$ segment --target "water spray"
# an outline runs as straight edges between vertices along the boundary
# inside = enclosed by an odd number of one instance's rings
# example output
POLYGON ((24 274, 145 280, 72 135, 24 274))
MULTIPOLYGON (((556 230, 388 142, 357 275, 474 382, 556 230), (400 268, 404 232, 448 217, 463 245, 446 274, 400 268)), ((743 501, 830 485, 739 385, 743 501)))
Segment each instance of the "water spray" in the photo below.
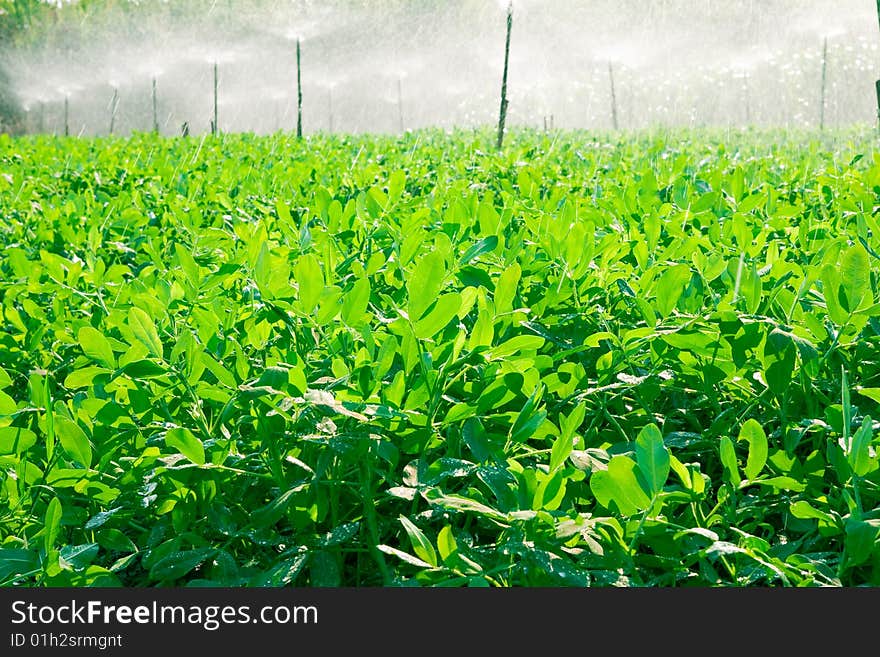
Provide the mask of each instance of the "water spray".
POLYGON ((402 84, 401 79, 402 78, 398 77, 397 82, 397 87, 399 123, 399 129, 401 133, 405 132, 403 111, 402 96, 402 84))
POLYGON ((41 100, 39 103, 38 122, 38 133, 42 135, 45 131, 45 102, 41 100))
POLYGON ((111 114, 110 116, 109 135, 113 135, 116 121, 118 104, 118 88, 114 87, 113 90, 113 95, 111 100, 110 109, 111 114))
POLYGON ((618 108, 614 77, 613 63, 609 61, 608 68, 610 87, 612 118, 612 124, 615 131, 619 130, 618 108))
POLYGON ((751 118, 751 98, 748 72, 745 72, 743 79, 743 87, 745 110, 745 118, 746 126, 750 126, 752 121, 751 118))
POLYGON ((66 94, 64 100, 64 136, 67 137, 69 136, 69 94, 66 94))
MULTIPOLYGON (((508 108, 507 90, 507 86, 509 62, 509 55, 513 18, 513 3, 508 4, 506 23, 506 34, 505 51, 503 72, 501 93, 501 97, 497 141, 497 146, 498 150, 502 150, 505 128, 506 117, 508 108)), ((878 7, 880 7, 880 0, 878 0, 878 7)))
POLYGON ((825 125, 826 95, 827 71, 828 39, 826 35, 823 42, 821 78, 820 109, 820 124, 819 122, 820 131, 824 131, 825 125))
POLYGON ((301 139, 303 134, 302 127, 302 102, 303 98, 302 93, 301 62, 301 42, 299 38, 297 38, 296 54, 297 64, 297 138, 301 139))
POLYGON ((219 132, 218 115, 218 65, 215 59, 213 66, 213 117, 211 127, 211 134, 216 136, 219 132))
POLYGON ((333 107, 332 86, 328 90, 328 130, 331 135, 334 131, 333 116, 333 107))
POLYGON ((155 76, 152 79, 151 102, 152 100, 152 124, 154 134, 159 132, 157 105, 157 80, 155 76))

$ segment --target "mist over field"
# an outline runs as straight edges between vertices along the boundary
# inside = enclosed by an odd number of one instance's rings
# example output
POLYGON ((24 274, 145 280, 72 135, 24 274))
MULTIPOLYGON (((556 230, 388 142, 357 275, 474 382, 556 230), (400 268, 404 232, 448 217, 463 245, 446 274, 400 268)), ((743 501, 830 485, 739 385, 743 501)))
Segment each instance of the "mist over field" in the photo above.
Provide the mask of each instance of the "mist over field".
MULTIPOLYGON (((304 131, 391 132, 428 126, 465 127, 488 125, 497 120, 507 2, 492 0, 349 2, 342 1, 214 2, 66 3, 38 35, 2 47, 12 84, 27 111, 28 131, 62 131, 65 96, 73 134, 107 134, 117 90, 116 133, 152 129, 152 80, 156 78, 158 123, 162 133, 177 134, 185 121, 195 133, 208 131, 213 109, 213 65, 217 62, 219 129, 265 133, 296 127, 295 48, 301 39, 304 131)), ((830 126, 872 122, 876 114, 873 84, 878 67, 877 19, 873 3, 855 0, 825 1, 563 0, 519 0, 515 1, 509 83, 511 126, 603 129, 612 128, 611 80, 613 76, 621 129, 655 126, 817 126, 820 120, 823 48, 827 39, 825 123, 830 126)))

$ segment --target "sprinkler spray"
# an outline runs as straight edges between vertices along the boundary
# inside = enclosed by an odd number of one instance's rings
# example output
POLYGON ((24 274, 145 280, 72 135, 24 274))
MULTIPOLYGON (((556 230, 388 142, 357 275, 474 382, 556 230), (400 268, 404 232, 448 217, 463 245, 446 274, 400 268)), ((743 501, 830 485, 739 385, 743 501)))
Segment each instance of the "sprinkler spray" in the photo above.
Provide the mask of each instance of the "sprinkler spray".
POLYGON ((613 128, 615 131, 619 130, 619 125, 617 101, 614 78, 613 64, 609 60, 608 67, 611 99, 612 121, 613 128))
POLYGON ((821 78, 820 109, 820 130, 824 130, 825 126, 826 96, 827 67, 828 39, 826 36, 823 42, 821 78))
POLYGON ((403 112, 402 95, 402 83, 400 78, 398 76, 397 85, 398 104, 399 124, 399 129, 401 133, 405 132, 403 112))
POLYGON ((330 134, 332 134, 334 130, 333 111, 333 105, 332 88, 328 88, 328 129, 330 134))

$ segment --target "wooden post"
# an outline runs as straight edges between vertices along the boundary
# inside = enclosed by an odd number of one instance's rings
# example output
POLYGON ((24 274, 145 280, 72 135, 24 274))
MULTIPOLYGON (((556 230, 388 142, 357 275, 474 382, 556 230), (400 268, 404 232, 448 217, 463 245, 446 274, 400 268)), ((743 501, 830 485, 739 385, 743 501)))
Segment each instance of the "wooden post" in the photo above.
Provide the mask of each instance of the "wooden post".
POLYGON ((152 79, 152 90, 151 94, 152 104, 152 128, 154 133, 158 133, 159 131, 158 113, 157 96, 157 79, 154 75, 152 79))
POLYGON ((302 102, 303 98, 302 93, 301 62, 301 42, 299 38, 297 40, 296 52, 297 62, 297 138, 301 139, 303 135, 302 122, 302 102))
POLYGON ((111 113, 109 129, 109 134, 112 135, 114 134, 117 113, 118 101, 118 88, 114 87, 113 92, 113 96, 111 102, 111 113))
POLYGON ((877 98, 878 106, 878 121, 880 121, 880 80, 877 80, 875 84, 877 98))
MULTIPOLYGON (((877 80, 875 84, 877 97, 878 107, 878 122, 880 122, 880 80, 877 80)), ((880 0, 877 0, 878 24, 880 24, 880 0)))
POLYGON ((497 141, 497 145, 498 151, 502 149, 505 130, 506 117, 508 108, 507 88, 509 61, 509 55, 513 18, 513 6, 512 2, 508 5, 507 16, 507 22, 504 63, 502 80, 501 99, 499 119, 497 141))

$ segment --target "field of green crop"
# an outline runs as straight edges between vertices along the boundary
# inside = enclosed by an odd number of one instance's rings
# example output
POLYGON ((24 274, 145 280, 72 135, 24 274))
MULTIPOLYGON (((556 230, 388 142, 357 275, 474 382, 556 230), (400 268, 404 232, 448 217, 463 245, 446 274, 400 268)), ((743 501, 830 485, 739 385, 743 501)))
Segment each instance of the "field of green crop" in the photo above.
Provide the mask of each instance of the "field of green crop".
POLYGON ((0 586, 546 586, 880 586, 880 390, 880 305, 878 301, 880 162, 869 135, 698 134, 598 138, 584 134, 513 133, 503 153, 493 151, 491 134, 424 132, 398 137, 311 138, 232 136, 170 140, 144 134, 127 139, 0 138, 0 586))

